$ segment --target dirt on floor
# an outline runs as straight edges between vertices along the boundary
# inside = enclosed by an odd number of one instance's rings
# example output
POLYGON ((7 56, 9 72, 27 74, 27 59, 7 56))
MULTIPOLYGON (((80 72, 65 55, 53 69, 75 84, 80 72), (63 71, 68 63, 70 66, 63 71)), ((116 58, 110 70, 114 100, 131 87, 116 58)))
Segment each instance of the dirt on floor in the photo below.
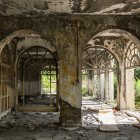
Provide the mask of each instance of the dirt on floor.
POLYGON ((111 133, 105 132, 100 132, 98 129, 98 127, 92 128, 87 128, 83 127, 79 128, 68 128, 68 129, 63 127, 53 126, 37 127, 34 129, 30 130, 24 127, 18 127, 14 126, 6 129, 2 131, 0 131, 0 140, 139 140, 140 138, 140 131, 138 128, 134 127, 131 125, 119 125, 119 127, 120 131, 118 132, 111 133))
MULTIPOLYGON (((139 140, 140 138, 140 121, 137 117, 131 116, 132 111, 117 111, 112 109, 115 121, 116 124, 119 129, 117 132, 107 131, 104 132, 100 131, 101 121, 100 122, 99 111, 101 109, 108 109, 108 107, 103 105, 98 102, 94 102, 94 106, 90 103, 92 102, 87 102, 83 105, 82 110, 82 127, 70 127, 64 128, 66 127, 59 126, 59 114, 58 112, 50 113, 33 113, 15 112, 11 112, 7 114, 7 115, 0 119, 0 140, 139 140)), ((140 117, 139 116, 139 112, 135 112, 136 116, 140 117)))

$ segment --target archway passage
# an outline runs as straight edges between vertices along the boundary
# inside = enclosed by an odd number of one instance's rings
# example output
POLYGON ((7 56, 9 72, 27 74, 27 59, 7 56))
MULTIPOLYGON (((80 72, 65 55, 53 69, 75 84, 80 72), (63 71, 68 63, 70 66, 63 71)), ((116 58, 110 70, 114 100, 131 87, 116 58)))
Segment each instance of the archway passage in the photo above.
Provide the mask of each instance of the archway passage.
POLYGON ((28 30, 20 30, 13 33, 3 39, 0 43, 0 72, 1 70, 0 77, 0 88, 1 92, 0 97, 1 97, 0 102, 1 106, 0 111, 2 113, 11 109, 12 107, 22 111, 49 112, 54 112, 58 111, 58 57, 56 49, 52 42, 48 40, 39 33, 32 30, 28 30))
POLYGON ((131 42, 130 42, 127 49, 125 56, 125 63, 126 79, 125 83, 126 89, 126 94, 127 102, 128 106, 132 106, 134 108, 140 108, 140 52, 138 47, 135 43, 131 42), (134 101, 135 99, 135 103, 134 101))
POLYGON ((82 89, 83 103, 83 107, 85 103, 86 105, 86 97, 87 99, 90 98, 91 100, 91 106, 92 104, 92 99, 97 100, 99 100, 105 102, 110 102, 114 105, 116 106, 117 105, 113 104, 114 102, 117 98, 117 88, 118 74, 117 76, 118 70, 118 63, 115 57, 110 51, 106 49, 101 46, 90 46, 86 48, 85 48, 82 55, 82 89))
POLYGON ((12 66, 13 66, 13 62, 14 58, 11 54, 13 52, 13 48, 12 50, 8 45, 6 45, 3 50, 0 57, 0 113, 2 114, 6 112, 9 112, 11 108, 12 106, 13 108, 14 102, 13 96, 14 90, 14 70, 12 66))
POLYGON ((19 110, 26 109, 30 111, 46 111, 50 110, 55 111, 57 110, 57 100, 58 102, 57 95, 57 62, 54 54, 47 49, 42 47, 37 46, 33 46, 33 47, 28 48, 23 51, 18 58, 17 69, 17 80, 18 98, 19 110))
POLYGON ((117 108, 120 109, 133 109, 135 108, 134 99, 135 101, 134 94, 134 88, 129 85, 135 85, 133 84, 134 82, 134 76, 130 76, 132 77, 133 77, 133 80, 130 80, 128 74, 129 76, 130 69, 134 68, 139 66, 139 61, 140 63, 139 56, 140 49, 139 47, 140 41, 134 36, 130 33, 126 31, 117 29, 110 29, 99 33, 90 40, 87 44, 90 46, 97 46, 95 47, 101 46, 104 48, 105 48, 111 52, 115 57, 118 63, 118 70, 117 75, 118 77, 117 82, 118 86, 117 91, 117 108), (133 89, 133 92, 131 92, 132 90, 130 89, 133 89), (129 73, 128 71, 127 69, 129 69, 129 73))
MULTIPOLYGON (((102 123, 100 124, 110 124, 111 120, 115 124, 121 122, 114 120, 115 116, 114 109, 134 109, 140 105, 140 92, 139 88, 140 80, 139 74, 140 70, 139 71, 140 61, 140 48, 139 46, 140 42, 138 39, 128 32, 116 29, 111 29, 102 32, 93 37, 86 45, 83 50, 82 57, 82 72, 83 70, 82 78, 83 76, 82 94, 90 96, 90 98, 84 99, 82 104, 83 108, 83 125, 87 125, 91 124, 89 118, 94 120, 94 118, 98 118, 102 123), (110 106, 110 103, 107 101, 113 101, 115 98, 116 105, 110 106), (105 101, 104 103, 101 101, 105 101)), ((130 111, 133 117, 133 112, 130 111)), ((94 121, 91 123, 95 125, 94 121)), ((127 121, 122 123, 128 123, 127 121)))

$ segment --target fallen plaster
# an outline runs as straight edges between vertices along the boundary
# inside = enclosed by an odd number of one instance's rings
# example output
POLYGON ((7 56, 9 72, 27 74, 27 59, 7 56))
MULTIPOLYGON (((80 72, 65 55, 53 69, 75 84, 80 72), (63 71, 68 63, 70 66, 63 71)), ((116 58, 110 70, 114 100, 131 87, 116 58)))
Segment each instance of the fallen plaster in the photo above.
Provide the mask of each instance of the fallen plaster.
MULTIPOLYGON (((82 126, 88 128, 93 128, 102 126, 104 127, 104 131, 114 131, 109 128, 114 128, 115 128, 115 132, 116 130, 117 132, 119 127, 120 130, 120 126, 123 125, 130 125, 139 124, 139 121, 133 116, 127 115, 126 111, 117 111, 114 109, 115 107, 116 106, 112 105, 105 104, 99 101, 92 101, 84 100, 82 107, 82 126), (118 127, 117 129, 116 126, 118 126, 118 127), (110 126, 111 124, 111 127, 110 126)), ((135 114, 140 115, 140 112, 136 111, 135 114)))
MULTIPOLYGON (((131 117, 123 112, 113 110, 114 117, 119 128, 119 130, 117 133, 113 131, 106 131, 103 133, 98 130, 101 125, 99 114, 99 110, 106 110, 107 104, 106 106, 100 102, 97 101, 96 104, 94 101, 95 106, 93 105, 91 106, 85 102, 82 108, 82 116, 83 126, 81 127, 65 127, 59 126, 58 122, 60 117, 59 113, 48 113, 44 112, 40 113, 39 112, 31 113, 13 112, 9 113, 4 117, 0 120, 0 139, 5 140, 9 139, 12 140, 19 140, 17 139, 23 140, 27 139, 28 140, 47 140, 45 139, 54 140, 91 140, 95 139, 102 140, 108 140, 106 139, 113 140, 136 140, 140 139, 139 126, 139 122, 133 117, 131 117), (128 120, 125 123, 124 120, 128 120), (107 132, 111 132, 112 133, 107 133, 107 132), (121 121, 122 123, 119 122, 121 121)), ((140 114, 139 112, 136 113, 140 114)), ((73 112, 68 112, 71 113, 73 112)))
POLYGON ((8 109, 8 110, 0 114, 0 119, 5 116, 10 112, 11 112, 11 109, 8 109))

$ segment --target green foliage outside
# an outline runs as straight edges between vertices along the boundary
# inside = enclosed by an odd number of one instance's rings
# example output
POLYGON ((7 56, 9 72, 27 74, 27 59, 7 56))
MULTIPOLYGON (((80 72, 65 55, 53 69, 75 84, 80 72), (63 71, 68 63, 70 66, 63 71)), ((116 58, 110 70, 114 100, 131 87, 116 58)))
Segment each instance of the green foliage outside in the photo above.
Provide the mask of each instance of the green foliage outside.
POLYGON ((134 73, 135 81, 135 102, 136 108, 140 108, 140 69, 135 69, 134 73))
POLYGON ((41 75, 41 82, 42 94, 50 94, 50 87, 51 85, 51 90, 52 94, 55 93, 56 93, 56 82, 55 84, 56 80, 56 75, 52 75, 51 78, 51 82, 52 82, 50 86, 50 75, 41 75))
POLYGON ((88 93, 87 88, 83 87, 82 90, 82 96, 87 96, 88 93))
POLYGON ((113 80, 114 84, 114 99, 117 99, 117 77, 115 75, 113 80))
POLYGON ((87 87, 86 88, 87 84, 87 75, 82 75, 82 96, 87 96, 88 92, 87 87))
MULTIPOLYGON (((135 85, 135 102, 136 108, 140 108, 140 69, 135 69, 134 71, 135 85)), ((114 94, 116 100, 117 94, 117 78, 118 77, 114 76, 114 94)))
POLYGON ((135 80, 140 80, 140 69, 138 68, 137 67, 134 71, 135 80))
POLYGON ((140 108, 140 80, 135 80, 135 96, 136 108, 140 108))

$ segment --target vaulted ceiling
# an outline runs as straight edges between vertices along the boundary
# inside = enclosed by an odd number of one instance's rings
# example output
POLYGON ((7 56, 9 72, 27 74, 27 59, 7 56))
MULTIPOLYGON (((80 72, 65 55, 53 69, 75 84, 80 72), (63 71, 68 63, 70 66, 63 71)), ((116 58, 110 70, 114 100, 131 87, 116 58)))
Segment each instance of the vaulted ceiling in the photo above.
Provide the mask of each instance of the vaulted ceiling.
POLYGON ((0 0, 0 14, 3 15, 8 15, 27 14, 32 15, 40 13, 42 14, 53 13, 140 13, 140 0, 0 0))

